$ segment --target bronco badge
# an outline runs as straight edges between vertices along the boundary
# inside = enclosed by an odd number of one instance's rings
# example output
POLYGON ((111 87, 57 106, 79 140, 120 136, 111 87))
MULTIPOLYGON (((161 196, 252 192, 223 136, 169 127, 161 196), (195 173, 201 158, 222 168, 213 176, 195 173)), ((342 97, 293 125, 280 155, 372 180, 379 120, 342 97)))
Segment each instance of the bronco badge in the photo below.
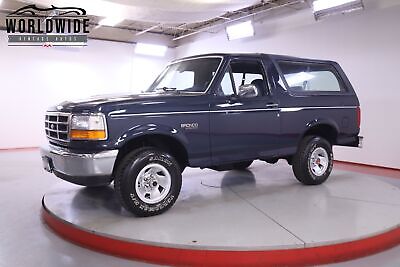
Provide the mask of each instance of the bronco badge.
POLYGON ((182 129, 193 130, 198 129, 199 126, 198 123, 182 123, 181 126, 182 129))

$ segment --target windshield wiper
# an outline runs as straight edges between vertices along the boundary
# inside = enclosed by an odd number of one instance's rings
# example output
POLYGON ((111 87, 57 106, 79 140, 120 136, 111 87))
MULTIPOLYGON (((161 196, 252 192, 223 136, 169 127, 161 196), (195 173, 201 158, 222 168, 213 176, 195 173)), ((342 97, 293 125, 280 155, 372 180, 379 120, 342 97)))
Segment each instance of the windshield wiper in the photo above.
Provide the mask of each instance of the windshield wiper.
POLYGON ((162 87, 160 88, 156 88, 156 90, 159 90, 157 91, 162 90, 165 92, 176 91, 177 91, 177 88, 169 87, 162 87))
POLYGON ((180 94, 180 91, 176 89, 178 88, 168 87, 159 87, 161 88, 157 88, 155 89, 156 93, 158 90, 158 92, 162 91, 167 93, 169 92, 173 92, 179 94, 180 94))

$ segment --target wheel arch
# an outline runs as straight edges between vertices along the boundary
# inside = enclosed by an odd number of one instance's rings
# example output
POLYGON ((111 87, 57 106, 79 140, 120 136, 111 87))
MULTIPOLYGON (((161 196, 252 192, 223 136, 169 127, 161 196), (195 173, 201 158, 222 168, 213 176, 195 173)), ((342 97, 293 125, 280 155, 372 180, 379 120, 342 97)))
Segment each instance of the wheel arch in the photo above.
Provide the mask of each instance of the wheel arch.
POLYGON ((300 142, 305 136, 312 135, 317 135, 322 137, 329 141, 331 145, 333 145, 337 144, 337 140, 339 133, 339 129, 338 125, 334 122, 327 120, 315 120, 309 123, 308 123, 304 132, 299 141, 300 142))
POLYGON ((188 165, 188 152, 183 142, 177 138, 167 134, 163 133, 153 133, 149 134, 144 134, 133 137, 123 143, 120 148, 115 162, 113 170, 113 175, 121 161, 127 154, 136 149, 143 147, 155 147, 167 152, 174 156, 178 162, 182 170, 188 165))

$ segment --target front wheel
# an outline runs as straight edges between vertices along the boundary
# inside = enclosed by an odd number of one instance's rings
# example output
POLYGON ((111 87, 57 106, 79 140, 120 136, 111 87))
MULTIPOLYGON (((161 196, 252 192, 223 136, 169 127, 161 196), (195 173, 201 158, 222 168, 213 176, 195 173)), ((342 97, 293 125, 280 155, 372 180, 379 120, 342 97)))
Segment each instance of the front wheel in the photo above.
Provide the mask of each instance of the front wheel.
POLYGON ((321 184, 326 181, 330 174, 332 170, 333 164, 333 156, 331 144, 325 139, 321 137, 317 136, 306 136, 302 141, 295 156, 294 155, 292 168, 297 180, 306 185, 317 185, 321 184))
POLYGON ((154 148, 147 148, 131 152, 122 161, 117 170, 114 185, 116 194, 124 208, 136 215, 141 217, 145 217, 160 214, 169 209, 175 202, 180 192, 182 179, 180 166, 172 156, 167 153, 154 148))

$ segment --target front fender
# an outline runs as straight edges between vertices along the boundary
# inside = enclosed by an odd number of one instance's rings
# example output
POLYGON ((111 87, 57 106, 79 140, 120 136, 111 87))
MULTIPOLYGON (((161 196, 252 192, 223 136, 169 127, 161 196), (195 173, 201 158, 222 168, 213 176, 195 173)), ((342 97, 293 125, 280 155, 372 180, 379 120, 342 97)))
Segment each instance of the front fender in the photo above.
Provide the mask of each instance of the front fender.
POLYGON ((159 124, 155 124, 152 123, 148 124, 140 124, 133 127, 121 134, 122 135, 116 139, 115 146, 121 148, 125 144, 130 141, 137 138, 142 136, 157 135, 162 135, 171 137, 177 140, 185 146, 188 144, 187 138, 183 132, 179 129, 174 128, 170 126, 159 124))

